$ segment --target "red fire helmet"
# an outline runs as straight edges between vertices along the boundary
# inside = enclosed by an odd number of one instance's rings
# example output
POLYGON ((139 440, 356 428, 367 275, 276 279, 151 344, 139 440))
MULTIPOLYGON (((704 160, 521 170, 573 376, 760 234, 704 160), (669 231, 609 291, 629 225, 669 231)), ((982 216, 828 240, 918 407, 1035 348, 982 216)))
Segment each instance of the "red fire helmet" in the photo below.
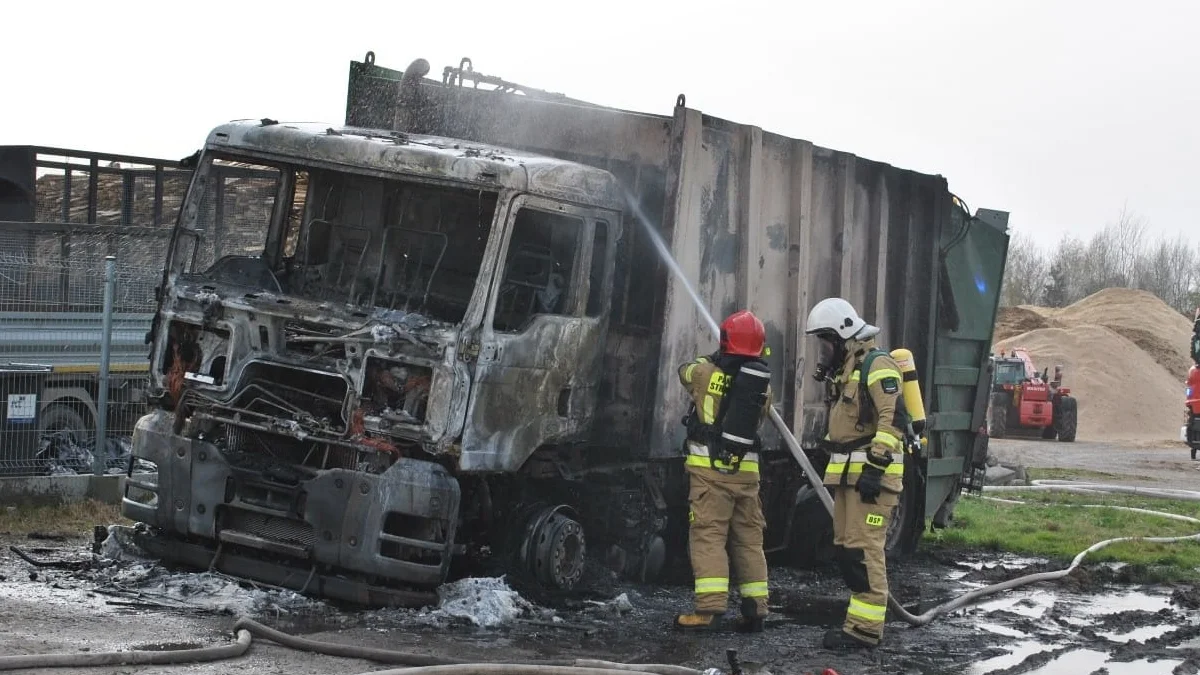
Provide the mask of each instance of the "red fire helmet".
POLYGON ((722 323, 720 327, 720 345, 721 351, 727 354, 754 357, 762 356, 765 342, 765 329, 763 323, 752 313, 746 310, 742 310, 728 316, 722 323))

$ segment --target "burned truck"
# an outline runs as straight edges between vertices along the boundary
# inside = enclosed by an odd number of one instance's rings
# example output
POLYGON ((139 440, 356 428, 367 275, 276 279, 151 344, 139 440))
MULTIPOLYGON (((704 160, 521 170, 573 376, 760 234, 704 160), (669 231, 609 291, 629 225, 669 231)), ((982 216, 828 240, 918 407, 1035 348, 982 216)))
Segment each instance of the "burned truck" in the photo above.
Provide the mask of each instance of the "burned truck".
MULTIPOLYGON (((549 588, 575 588, 589 557, 638 580, 653 580, 674 562, 686 565, 687 499, 681 449, 686 399, 674 375, 677 364, 716 347, 681 279, 670 274, 654 243, 660 237, 714 315, 751 308, 766 324, 779 411, 814 458, 824 407, 818 386, 804 386, 813 354, 802 328, 809 306, 828 294, 846 296, 883 330, 883 343, 916 353, 929 410, 925 455, 906 463, 906 494, 889 545, 911 551, 929 515, 943 525, 984 444, 988 354, 1007 244, 1005 212, 969 213, 940 177, 919 174, 702 115, 679 99, 670 117, 625 112, 572 100, 458 68, 432 80, 422 60, 403 73, 376 66, 371 56, 351 65, 346 124, 331 126, 256 120, 219 125, 206 138, 177 224, 150 335, 153 410, 136 425, 133 455, 158 467, 152 479, 130 478, 124 515, 152 527, 144 544, 163 557, 298 589, 369 604, 406 604, 456 573, 455 563, 487 560, 549 588)), ((769 549, 811 562, 829 540, 829 521, 795 461, 770 427, 763 428, 763 496, 769 549)))

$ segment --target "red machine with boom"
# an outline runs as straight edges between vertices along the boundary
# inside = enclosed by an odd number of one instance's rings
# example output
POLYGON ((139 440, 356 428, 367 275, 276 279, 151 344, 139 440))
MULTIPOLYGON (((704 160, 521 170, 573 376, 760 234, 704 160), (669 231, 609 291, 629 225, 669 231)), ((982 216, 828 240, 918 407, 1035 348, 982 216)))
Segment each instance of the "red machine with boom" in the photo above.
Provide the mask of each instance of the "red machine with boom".
POLYGON ((1186 423, 1181 432, 1181 440, 1187 443, 1190 449, 1192 460, 1196 460, 1198 451, 1200 451, 1200 307, 1195 312, 1194 325, 1194 332, 1191 344, 1191 353, 1194 363, 1189 370, 1185 389, 1186 411, 1186 423))
POLYGON ((993 383, 989 416, 989 435, 994 438, 1003 438, 1009 435, 1039 434, 1042 438, 1071 442, 1075 440, 1077 425, 1077 400, 1070 395, 1070 389, 1062 385, 1062 365, 1055 365, 1053 380, 1049 380, 1047 370, 1038 372, 1027 350, 1017 347, 1007 354, 1001 352, 999 356, 993 356, 993 383))
POLYGON ((1187 407, 1186 414, 1186 425, 1183 429, 1182 438, 1190 447, 1191 459, 1195 460, 1200 449, 1200 365, 1192 365, 1189 370, 1185 392, 1186 403, 1187 407))

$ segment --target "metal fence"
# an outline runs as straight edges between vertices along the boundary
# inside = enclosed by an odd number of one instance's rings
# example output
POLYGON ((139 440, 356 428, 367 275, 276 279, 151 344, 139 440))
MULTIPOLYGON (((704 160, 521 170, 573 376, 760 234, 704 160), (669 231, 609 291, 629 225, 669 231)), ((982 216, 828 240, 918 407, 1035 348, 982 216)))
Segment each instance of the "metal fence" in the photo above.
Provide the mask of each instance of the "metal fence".
POLYGON ((11 177, 26 201, 26 222, 0 222, 0 455, 0 475, 54 475, 88 473, 124 473, 129 469, 130 439, 135 422, 145 412, 149 369, 147 335, 156 304, 155 289, 160 283, 173 227, 191 172, 170 161, 42 148, 8 148, 0 178, 11 177))

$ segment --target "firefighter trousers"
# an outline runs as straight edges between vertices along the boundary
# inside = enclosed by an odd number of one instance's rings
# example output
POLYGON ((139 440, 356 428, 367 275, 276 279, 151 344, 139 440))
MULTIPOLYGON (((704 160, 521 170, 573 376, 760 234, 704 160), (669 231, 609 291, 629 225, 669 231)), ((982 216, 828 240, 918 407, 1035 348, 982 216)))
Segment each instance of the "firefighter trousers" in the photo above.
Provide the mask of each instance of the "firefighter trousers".
POLYGON ((689 550, 695 581, 695 612, 702 614, 723 614, 727 608, 730 585, 730 565, 731 561, 741 598, 753 599, 758 616, 765 617, 768 613, 767 566, 763 549, 763 533, 766 524, 759 497, 758 475, 740 472, 732 477, 727 477, 710 468, 687 466, 690 484, 689 498, 690 508, 689 550))
POLYGON ((865 642, 877 645, 882 637, 887 608, 888 588, 885 557, 886 533, 899 498, 899 494, 884 490, 877 498, 875 504, 864 503, 852 485, 834 487, 834 540, 836 560, 851 594, 844 621, 843 630, 865 642))

